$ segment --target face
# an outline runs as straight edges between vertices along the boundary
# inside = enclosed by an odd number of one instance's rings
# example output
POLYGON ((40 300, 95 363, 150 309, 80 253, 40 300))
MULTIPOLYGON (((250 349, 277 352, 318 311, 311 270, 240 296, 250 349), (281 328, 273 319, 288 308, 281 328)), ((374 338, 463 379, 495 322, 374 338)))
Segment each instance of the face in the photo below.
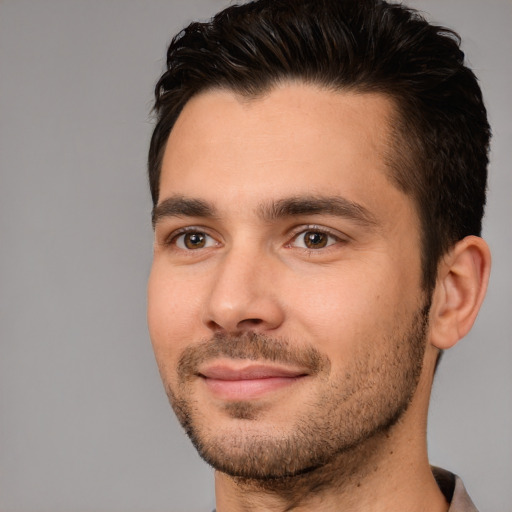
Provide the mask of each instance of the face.
POLYGON ((193 98, 184 108, 170 136, 163 160, 159 202, 155 210, 155 248, 148 292, 148 318, 151 338, 162 379, 175 412, 204 459, 227 474, 263 479, 296 474, 327 464, 332 458, 385 432, 403 414, 415 393, 425 348, 426 315, 421 283, 419 223, 412 201, 391 183, 385 161, 392 104, 380 95, 333 92, 297 83, 279 86, 261 98, 247 100, 227 91, 210 91, 193 98))

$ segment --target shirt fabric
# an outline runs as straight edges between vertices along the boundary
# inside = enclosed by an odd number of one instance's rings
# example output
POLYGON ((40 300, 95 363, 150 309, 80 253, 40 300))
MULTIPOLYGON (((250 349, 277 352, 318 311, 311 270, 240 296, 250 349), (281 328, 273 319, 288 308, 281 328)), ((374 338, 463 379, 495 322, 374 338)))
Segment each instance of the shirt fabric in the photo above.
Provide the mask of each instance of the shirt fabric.
MULTIPOLYGON (((478 512, 470 497, 469 497, 461 479, 456 475, 441 468, 432 467, 432 471, 438 485, 450 505, 448 512, 478 512)), ((214 509, 213 512, 217 512, 214 509)))
POLYGON ((458 476, 443 469, 435 467, 432 467, 432 472, 441 491, 442 491, 450 505, 448 512, 478 512, 467 492, 462 481, 458 476))

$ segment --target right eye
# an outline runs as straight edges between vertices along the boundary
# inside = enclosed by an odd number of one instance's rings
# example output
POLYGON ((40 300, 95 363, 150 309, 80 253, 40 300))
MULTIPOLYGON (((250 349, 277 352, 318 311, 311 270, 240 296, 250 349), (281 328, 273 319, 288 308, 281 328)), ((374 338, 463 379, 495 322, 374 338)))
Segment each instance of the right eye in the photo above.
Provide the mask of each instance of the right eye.
POLYGON ((185 250, 194 250, 206 248, 215 246, 217 243, 211 236, 203 232, 197 231, 191 231, 182 233, 175 237, 173 241, 176 246, 180 249, 185 250))

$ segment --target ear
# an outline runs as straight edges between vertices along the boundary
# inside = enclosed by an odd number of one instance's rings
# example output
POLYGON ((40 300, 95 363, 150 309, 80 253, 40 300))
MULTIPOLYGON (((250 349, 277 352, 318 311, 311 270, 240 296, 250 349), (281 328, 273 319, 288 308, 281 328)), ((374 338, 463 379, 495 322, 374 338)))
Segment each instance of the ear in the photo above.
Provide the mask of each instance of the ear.
POLYGON ((441 260, 438 266, 438 273, 435 287, 430 315, 430 343, 440 349, 450 348, 469 332, 476 318, 486 292, 490 272, 491 258, 488 246, 483 239, 475 236, 468 236, 456 244, 441 260))

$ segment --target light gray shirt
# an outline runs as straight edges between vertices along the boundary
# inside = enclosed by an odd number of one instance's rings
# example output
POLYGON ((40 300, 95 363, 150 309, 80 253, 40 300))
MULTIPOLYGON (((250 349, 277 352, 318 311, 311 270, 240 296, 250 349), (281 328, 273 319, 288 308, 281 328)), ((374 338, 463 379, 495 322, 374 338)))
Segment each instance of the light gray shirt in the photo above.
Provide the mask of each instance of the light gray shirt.
POLYGON ((458 476, 443 469, 435 467, 432 467, 433 474, 441 490, 450 504, 449 511, 447 512, 478 512, 467 492, 462 481, 458 476))

